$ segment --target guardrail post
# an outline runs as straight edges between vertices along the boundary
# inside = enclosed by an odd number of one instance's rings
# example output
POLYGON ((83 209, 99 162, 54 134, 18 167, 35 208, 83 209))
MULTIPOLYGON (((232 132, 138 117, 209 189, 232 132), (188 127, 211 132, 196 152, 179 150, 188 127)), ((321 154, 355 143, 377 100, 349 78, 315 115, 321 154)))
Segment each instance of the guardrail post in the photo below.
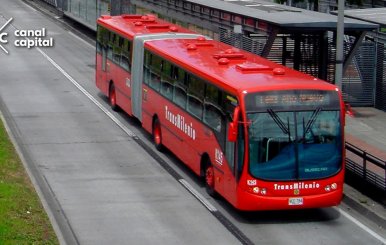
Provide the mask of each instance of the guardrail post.
POLYGON ((363 151, 363 157, 362 155, 363 159, 363 179, 366 180, 367 176, 367 162, 366 160, 367 156, 367 152, 365 151, 363 151))

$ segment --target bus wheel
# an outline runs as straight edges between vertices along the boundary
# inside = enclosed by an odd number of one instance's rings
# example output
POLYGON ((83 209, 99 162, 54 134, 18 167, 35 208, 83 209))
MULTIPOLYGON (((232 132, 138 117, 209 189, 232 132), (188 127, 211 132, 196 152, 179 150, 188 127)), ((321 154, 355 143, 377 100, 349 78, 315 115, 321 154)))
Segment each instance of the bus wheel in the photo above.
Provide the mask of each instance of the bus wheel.
POLYGON ((216 197, 216 192, 214 188, 215 186, 214 168, 211 163, 209 163, 206 165, 205 174, 205 187, 208 194, 213 197, 216 197))
POLYGON ((159 118, 155 118, 154 122, 153 123, 153 141, 155 146, 158 151, 162 151, 163 150, 162 139, 161 125, 158 119, 159 118))
POLYGON ((111 108, 114 111, 118 111, 118 107, 116 101, 116 92, 114 84, 112 84, 110 85, 109 94, 109 100, 111 108))

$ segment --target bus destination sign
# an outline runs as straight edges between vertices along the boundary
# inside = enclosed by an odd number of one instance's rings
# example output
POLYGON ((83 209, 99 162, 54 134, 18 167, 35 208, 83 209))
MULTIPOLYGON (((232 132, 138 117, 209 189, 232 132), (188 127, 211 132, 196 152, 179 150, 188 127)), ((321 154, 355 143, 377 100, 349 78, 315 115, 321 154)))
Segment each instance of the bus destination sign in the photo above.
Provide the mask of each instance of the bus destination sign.
POLYGON ((285 104, 289 105, 310 104, 323 104, 327 102, 328 104, 328 98, 326 98, 327 94, 320 94, 314 93, 316 94, 308 93, 303 93, 299 94, 286 94, 278 95, 280 94, 272 95, 265 95, 257 96, 256 100, 260 98, 260 102, 256 102, 258 103, 268 105, 285 104))
POLYGON ((290 91, 274 91, 251 94, 248 94, 246 98, 247 110, 250 111, 264 111, 268 108, 285 109, 289 107, 294 108, 302 109, 306 109, 318 107, 328 108, 332 109, 335 108, 339 108, 339 104, 338 93, 335 91, 306 90, 292 90, 290 91))

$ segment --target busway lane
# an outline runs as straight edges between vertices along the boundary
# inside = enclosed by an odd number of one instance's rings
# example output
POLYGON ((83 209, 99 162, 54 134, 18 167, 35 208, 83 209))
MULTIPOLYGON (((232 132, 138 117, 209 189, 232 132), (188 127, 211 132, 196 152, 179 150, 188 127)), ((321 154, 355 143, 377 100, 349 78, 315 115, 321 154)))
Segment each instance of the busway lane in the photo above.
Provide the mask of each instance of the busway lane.
MULTIPOLYGON (((380 241, 376 239, 365 231, 349 220, 344 217, 334 208, 292 212, 278 212, 238 213, 222 200, 216 201, 207 196, 204 191, 197 178, 171 155, 167 154, 156 154, 167 162, 177 171, 218 209, 253 241, 259 244, 294 244, 300 242, 310 244, 380 244, 380 241)), ((94 47, 81 42, 67 32, 60 34, 60 39, 56 40, 56 47, 53 49, 48 49, 44 50, 49 56, 54 58, 57 63, 73 77, 95 98, 106 106, 108 106, 103 97, 99 94, 94 85, 94 71, 92 67, 95 51, 94 47), (66 50, 72 50, 70 59, 66 50)), ((119 120, 126 125, 151 148, 151 141, 148 134, 138 127, 137 123, 121 113, 113 113, 119 120)))
MULTIPOLYGON (((37 170, 33 174, 41 175, 49 188, 42 194, 55 196, 49 202, 56 201, 60 210, 50 210, 54 213, 61 212, 75 238, 71 239, 64 234, 64 242, 71 244, 197 244, 214 244, 218 242, 225 244, 238 244, 237 239, 231 234, 191 195, 168 174, 129 136, 119 128, 97 107, 83 94, 36 49, 23 49, 7 44, 10 55, 0 54, 0 95, 2 99, 2 111, 17 141, 26 151, 27 157, 37 170)), ((53 52, 49 55, 55 60, 61 55, 61 61, 69 65, 66 69, 78 80, 93 81, 93 72, 87 70, 87 55, 91 55, 79 41, 39 13, 32 11, 20 1, 7 0, 0 7, 0 24, 4 24, 11 15, 14 19, 13 26, 22 29, 45 27, 49 30, 55 30, 56 47, 44 51, 60 50, 59 54, 53 52), (63 48, 61 41, 72 43, 75 57, 63 48)), ((15 41, 10 34, 9 43, 15 41)), ((14 29, 10 27, 6 30, 10 33, 14 29)))
MULTIPOLYGON (((152 148, 159 158, 165 161, 197 190, 229 220, 234 224, 252 241, 259 244, 297 244, 300 242, 304 242, 308 244, 361 244, 368 243, 381 244, 386 240, 382 236, 383 230, 370 222, 366 225, 371 226, 365 230, 341 214, 344 210, 340 208, 331 208, 296 211, 260 212, 242 213, 236 211, 223 200, 214 200, 207 195, 200 179, 196 176, 168 151, 165 153, 157 153, 152 144, 152 140, 149 134, 139 127, 137 122, 123 113, 113 113, 113 115, 130 128, 130 130, 140 137, 148 147, 152 148), (370 234, 374 231, 375 236, 370 234)), ((103 104, 108 108, 108 103, 105 97, 101 95, 95 87, 93 83, 79 83, 103 104)), ((367 220, 363 219, 357 222, 367 222, 367 220)), ((95 47, 88 45, 93 51, 95 47)))

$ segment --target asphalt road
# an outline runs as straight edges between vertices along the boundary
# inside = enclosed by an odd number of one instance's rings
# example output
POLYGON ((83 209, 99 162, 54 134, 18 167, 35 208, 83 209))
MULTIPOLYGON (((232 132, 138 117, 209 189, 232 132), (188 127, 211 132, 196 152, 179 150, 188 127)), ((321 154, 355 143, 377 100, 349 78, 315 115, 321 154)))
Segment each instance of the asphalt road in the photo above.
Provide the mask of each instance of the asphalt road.
POLYGON ((0 7, 0 27, 13 17, 12 22, 0 32, 8 32, 7 43, 0 43, 8 51, 8 55, 0 48, 0 108, 36 187, 41 197, 62 243, 75 244, 234 244, 240 243, 273 244, 385 244, 385 232, 344 205, 340 207, 291 212, 237 212, 222 200, 214 200, 207 196, 199 180, 170 153, 161 154, 155 151, 148 134, 131 118, 121 113, 111 112, 105 98, 95 89, 94 80, 95 49, 92 43, 80 39, 75 31, 62 24, 60 18, 50 18, 27 5, 21 0, 2 0, 0 7), (22 38, 14 36, 14 30, 34 30, 44 28, 48 31, 47 37, 54 38, 55 47, 30 49, 14 46, 14 41, 22 38), (186 185, 191 186, 204 201, 206 206, 187 190, 186 185))

